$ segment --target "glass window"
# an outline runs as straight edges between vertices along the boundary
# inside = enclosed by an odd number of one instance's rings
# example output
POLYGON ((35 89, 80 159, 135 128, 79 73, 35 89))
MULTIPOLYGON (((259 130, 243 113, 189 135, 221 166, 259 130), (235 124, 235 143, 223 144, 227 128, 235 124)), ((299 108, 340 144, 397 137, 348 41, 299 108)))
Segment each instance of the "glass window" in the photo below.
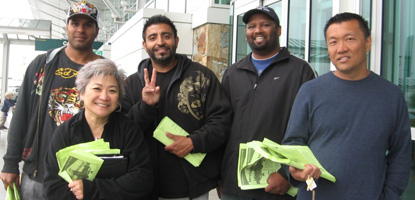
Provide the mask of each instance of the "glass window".
MULTIPOLYGON (((250 53, 251 53, 251 50, 245 38, 245 27, 246 27, 243 21, 242 22, 242 18, 244 14, 240 14, 242 15, 238 15, 237 34, 237 47, 236 54, 237 52, 236 58, 236 62, 240 60, 250 53)), ((274 3, 267 6, 273 8, 274 10, 281 20, 281 13, 282 7, 281 9, 282 3, 281 1, 274 3)))
POLYGON ((282 5, 282 1, 281 1, 274 3, 267 6, 273 8, 279 18, 280 22, 281 25, 281 21, 282 5))
MULTIPOLYGON (((371 10, 372 4, 372 0, 361 1, 362 7, 361 5, 362 9, 361 14, 364 19, 368 21, 368 26, 371 31, 371 20, 372 8, 371 10)), ((367 68, 370 69, 370 53, 369 51, 367 58, 367 68)), ((373 44, 373 41, 372 42, 373 44)))
POLYGON ((236 62, 240 60, 250 53, 251 51, 249 46, 245 38, 245 25, 243 21, 242 20, 243 14, 236 16, 238 17, 237 22, 237 31, 236 38, 237 36, 236 43, 236 62))
POLYGON ((217 4, 226 5, 230 5, 230 0, 215 0, 214 3, 217 4))
POLYGON ((332 0, 311 0, 311 19, 310 42, 310 54, 308 59, 310 63, 314 68, 317 72, 320 75, 324 74, 330 71, 330 61, 324 36, 324 27, 326 22, 331 18, 332 14, 332 4, 333 4, 332 0))
POLYGON ((306 12, 307 14, 306 8, 307 0, 291 0, 289 3, 289 12, 288 35, 288 43, 287 47, 291 54, 295 55, 305 60, 305 55, 306 21, 306 12))
POLYGON ((37 29, 48 29, 51 25, 51 21, 41 20, 39 20, 37 25, 37 29))
POLYGON ((231 66, 232 62, 233 48, 233 37, 234 17, 234 4, 231 4, 230 6, 229 29, 229 48, 228 59, 228 66, 231 66))
MULTIPOLYGON (((404 94, 408 106, 411 125, 413 128, 415 125, 415 27, 412 25, 415 24, 415 12, 412 11, 415 9, 415 1, 395 0, 383 0, 383 16, 382 46, 381 75, 400 87, 404 94)), ((415 176, 414 165, 415 163, 413 155, 412 160, 411 177, 409 177, 409 184, 403 196, 404 200, 413 199, 415 192, 415 176)))
POLYGON ((368 21, 369 28, 371 28, 371 16, 372 12, 370 11, 372 11, 371 6, 372 8, 372 0, 369 1, 367 0, 361 2, 362 6, 362 17, 366 20, 368 21))

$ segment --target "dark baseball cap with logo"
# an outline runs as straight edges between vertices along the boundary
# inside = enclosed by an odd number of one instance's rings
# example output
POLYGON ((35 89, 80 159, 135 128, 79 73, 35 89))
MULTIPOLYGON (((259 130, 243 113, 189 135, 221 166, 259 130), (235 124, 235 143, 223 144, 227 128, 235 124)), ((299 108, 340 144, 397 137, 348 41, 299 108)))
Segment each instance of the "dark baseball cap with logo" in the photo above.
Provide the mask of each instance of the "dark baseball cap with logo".
POLYGON ((279 19, 277 15, 273 9, 269 7, 265 6, 258 6, 257 8, 249 10, 249 11, 245 13, 242 19, 245 24, 247 24, 248 23, 251 16, 255 14, 259 14, 259 13, 267 15, 269 18, 275 22, 278 27, 279 25, 279 19))
POLYGON ((98 20, 98 9, 92 4, 86 1, 81 1, 73 4, 69 9, 67 18, 67 22, 69 22, 69 19, 77 15, 83 15, 89 17, 94 20, 94 21, 98 26, 97 18, 98 20))

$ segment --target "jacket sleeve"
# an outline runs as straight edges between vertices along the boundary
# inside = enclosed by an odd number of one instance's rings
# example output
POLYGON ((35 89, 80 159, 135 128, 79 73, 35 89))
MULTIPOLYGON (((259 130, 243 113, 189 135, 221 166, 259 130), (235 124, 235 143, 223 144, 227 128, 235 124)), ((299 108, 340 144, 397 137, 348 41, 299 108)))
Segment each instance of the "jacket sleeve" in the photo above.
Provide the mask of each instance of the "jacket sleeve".
POLYGON ((195 131, 191 134, 189 136, 192 140, 194 148, 193 152, 198 153, 208 153, 214 151, 226 142, 228 138, 230 130, 232 120, 233 112, 230 102, 222 86, 214 73, 210 71, 205 72, 205 76, 209 78, 210 84, 202 93, 206 93, 206 101, 203 106, 204 116, 204 123, 201 128, 195 131))
POLYGON ((126 116, 133 120, 133 122, 139 125, 139 127, 142 127, 142 130, 148 130, 149 126, 154 125, 156 117, 156 113, 157 107, 153 107, 142 102, 141 92, 143 87, 141 83, 137 72, 126 79, 125 84, 125 96, 120 100, 120 104, 122 108, 122 112, 126 114, 126 116))
POLYGON ((148 149, 141 131, 138 127, 130 125, 123 130, 125 134, 124 143, 121 152, 124 155, 128 155, 128 172, 125 174, 117 178, 105 179, 101 179, 97 178, 92 181, 83 180, 84 190, 84 199, 137 199, 151 193, 153 186, 153 174, 148 149))
POLYGON ((381 199, 390 200, 395 199, 399 199, 405 190, 408 184, 408 177, 410 176, 411 156, 411 135, 409 118, 407 106, 405 101, 403 97, 401 96, 399 104, 399 108, 395 125, 395 130, 391 135, 388 144, 388 152, 386 156, 387 163, 386 176, 385 184, 384 185, 381 199))
POLYGON ((2 172, 10 173, 19 174, 19 168, 18 164, 22 159, 23 150, 25 146, 26 136, 28 129, 29 124, 36 120, 32 117, 31 117, 34 112, 35 111, 30 109, 34 107, 30 105, 38 101, 34 101, 37 95, 35 93, 35 86, 34 82, 36 81, 37 73, 41 67, 43 67, 46 60, 46 55, 40 55, 30 63, 24 77, 19 94, 19 96, 15 111, 13 115, 8 133, 8 142, 6 154, 4 156, 4 164, 2 172))

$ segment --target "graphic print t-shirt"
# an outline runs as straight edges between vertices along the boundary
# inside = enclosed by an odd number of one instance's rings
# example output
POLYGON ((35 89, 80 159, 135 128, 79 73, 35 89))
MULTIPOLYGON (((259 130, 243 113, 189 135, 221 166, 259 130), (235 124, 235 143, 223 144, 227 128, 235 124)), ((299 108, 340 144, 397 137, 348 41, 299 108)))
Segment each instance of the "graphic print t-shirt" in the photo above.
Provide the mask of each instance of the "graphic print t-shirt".
MULTIPOLYGON (((48 105, 44 121, 43 122, 43 129, 40 135, 41 143, 40 154, 38 155, 44 156, 55 129, 65 121, 69 119, 80 111, 80 104, 78 91, 76 90, 75 83, 76 76, 79 70, 83 65, 75 63, 68 58, 65 51, 61 51, 58 55, 58 66, 53 66, 55 69, 52 85, 50 88, 48 100, 48 105)), ((43 169, 43 162, 39 162, 39 169, 43 169)), ((40 161, 42 161, 44 157, 40 157, 40 161)), ((41 173, 43 170, 40 170, 41 173)))

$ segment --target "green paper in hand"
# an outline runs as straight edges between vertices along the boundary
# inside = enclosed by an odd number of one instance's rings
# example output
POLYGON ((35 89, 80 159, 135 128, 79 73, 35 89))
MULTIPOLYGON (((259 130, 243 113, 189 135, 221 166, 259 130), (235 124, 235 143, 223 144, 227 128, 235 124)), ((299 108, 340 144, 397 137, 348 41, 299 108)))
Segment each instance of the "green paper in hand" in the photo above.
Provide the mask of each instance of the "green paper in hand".
POLYGON ((59 175, 63 178, 68 182, 73 182, 71 181, 85 179, 91 181, 94 179, 100 168, 103 162, 102 159, 90 153, 88 153, 82 150, 68 152, 68 155, 65 161, 63 166, 60 170, 59 175), (70 180, 66 179, 70 178, 70 180))
POLYGON ((7 192, 5 200, 21 200, 19 191, 18 190, 15 183, 13 183, 13 189, 11 189, 9 185, 7 188, 7 192))
MULTIPOLYGON (((242 143, 241 142, 239 150, 239 156, 237 174, 238 182, 238 186, 243 190, 255 189, 264 188, 268 185, 267 180, 269 176, 273 173, 277 172, 282 166, 278 163, 265 158, 255 150, 253 145, 242 143)), ((291 186, 287 193, 292 196, 296 196, 298 189, 291 186)))
POLYGON ((266 158, 279 163, 289 165, 294 167, 298 169, 304 169, 306 164, 312 164, 318 167, 321 171, 321 177, 334 182, 336 181, 335 177, 326 170, 324 168, 319 162, 314 155, 308 146, 292 145, 280 145, 266 138, 262 142, 263 145, 255 145, 255 150, 259 153, 266 158))
POLYGON ((63 179, 69 182, 76 180, 84 179, 92 181, 96 176, 100 168, 103 163, 103 160, 94 154, 119 154, 121 150, 117 149, 110 149, 110 145, 102 139, 99 140, 73 145, 60 150, 56 153, 59 169, 60 169, 59 174, 63 179))
MULTIPOLYGON (((175 135, 185 136, 189 135, 188 133, 168 117, 167 116, 162 119, 162 120, 154 131, 153 136, 155 138, 166 146, 172 144, 174 141, 166 136, 166 132, 168 132, 175 135)), ((206 155, 206 153, 190 153, 184 157, 187 161, 191 163, 193 166, 198 167, 201 163, 206 155)))

